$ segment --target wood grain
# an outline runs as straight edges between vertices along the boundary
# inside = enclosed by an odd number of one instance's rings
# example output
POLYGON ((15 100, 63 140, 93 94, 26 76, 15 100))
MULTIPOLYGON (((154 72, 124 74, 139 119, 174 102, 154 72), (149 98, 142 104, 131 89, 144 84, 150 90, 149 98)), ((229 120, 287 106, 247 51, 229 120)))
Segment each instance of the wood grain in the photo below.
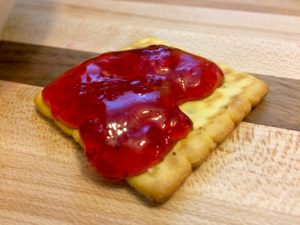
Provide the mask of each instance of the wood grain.
POLYGON ((242 123, 233 133, 187 181, 180 189, 173 198, 163 205, 152 205, 138 196, 134 197, 135 193, 123 183, 108 183, 101 179, 87 164, 79 147, 48 121, 37 113, 32 101, 35 94, 41 88, 9 82, 1 81, 0 86, 0 168, 0 223, 5 224, 27 223, 44 224, 154 224, 190 224, 300 224, 300 192, 298 187, 300 180, 300 148, 300 132, 246 123, 242 123))
POLYGON ((8 18, 14 6, 15 2, 15 0, 5 1, 7 0, 0 0, 0 41, 2 38, 3 30, 6 24, 8 18))
POLYGON ((253 123, 284 128, 289 129, 296 130, 300 131, 300 81, 291 79, 273 77, 269 76, 254 74, 255 76, 264 80, 268 83, 270 87, 270 91, 262 103, 255 108, 250 115, 245 118, 245 121, 253 123))
MULTIPOLYGON (((154 3, 152 2, 158 3, 189 6, 200 7, 216 8, 221 9, 236 10, 243 11, 256 12, 273 13, 280 14, 293 15, 300 16, 300 3, 296 0, 288 0, 283 2, 280 0, 263 0, 265 1, 257 0, 248 1, 240 0, 225 0, 227 1, 219 0, 200 0, 202 1, 196 0, 163 0, 165 1, 157 0, 129 0, 132 1, 142 2, 154 3)), ((117 0, 120 1, 125 1, 123 0, 117 0)))
MULTIPOLYGON (((67 49, 63 49, 33 45, 8 42, 2 42, 0 45, 0 79, 35 85, 40 86, 44 86, 54 80, 59 75, 73 66, 89 58, 97 55, 97 53, 85 52, 78 51, 67 49)), ((246 121, 254 123, 296 130, 300 130, 300 97, 299 93, 300 87, 300 80, 286 79, 263 75, 255 75, 267 82, 270 86, 270 93, 265 99, 246 119, 246 121)))
POLYGON ((156 36, 208 58, 226 63, 237 69, 259 76, 270 84, 271 91, 263 103, 257 107, 247 120, 252 123, 242 123, 232 134, 186 182, 170 201, 162 205, 151 205, 123 183, 109 183, 99 178, 87 164, 79 147, 69 138, 36 112, 32 100, 39 87, 0 81, 0 224, 255 224, 300 224, 300 134, 299 130, 300 30, 299 2, 295 0, 268 0, 264 1, 220 0, 205 1, 187 0, 164 1, 136 0, 119 1, 105 0, 18 0, 5 28, 4 35, 5 42, 0 45, 0 79, 22 82, 37 85, 45 85, 60 73, 80 61, 101 52, 119 49, 138 39, 150 36, 156 36), (26 45, 10 42, 20 42, 26 45))
POLYGON ((119 49, 136 40, 150 36, 156 36, 189 50, 217 61, 221 61, 243 71, 259 74, 267 74, 273 76, 300 79, 300 60, 298 60, 300 53, 300 17, 258 13, 245 13, 238 11, 177 6, 158 4, 107 1, 103 0, 95 1, 91 0, 81 1, 62 0, 42 1, 29 0, 18 2, 6 27, 3 40, 29 43, 33 44, 95 52, 102 52, 119 49))
POLYGON ((89 58, 96 56, 98 53, 85 52, 67 49, 54 48, 50 47, 8 42, 0 42, 0 79, 30 84, 40 86, 44 86, 54 80, 57 76, 73 66, 89 58))

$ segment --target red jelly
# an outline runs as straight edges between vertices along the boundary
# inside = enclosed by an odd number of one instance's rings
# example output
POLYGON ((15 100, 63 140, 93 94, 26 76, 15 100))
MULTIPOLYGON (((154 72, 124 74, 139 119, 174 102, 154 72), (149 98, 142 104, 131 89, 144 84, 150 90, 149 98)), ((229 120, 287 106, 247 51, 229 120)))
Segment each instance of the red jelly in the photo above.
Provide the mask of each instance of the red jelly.
POLYGON ((160 45, 153 45, 146 48, 106 53, 84 62, 66 72, 43 90, 43 99, 52 111, 53 117, 62 121, 71 128, 79 129, 84 146, 86 156, 102 176, 111 179, 121 179, 144 172, 148 168, 161 161, 176 142, 185 137, 192 128, 192 121, 178 108, 178 104, 191 100, 197 100, 205 97, 212 93, 223 81, 223 73, 215 64, 201 57, 193 55, 178 49, 160 45))

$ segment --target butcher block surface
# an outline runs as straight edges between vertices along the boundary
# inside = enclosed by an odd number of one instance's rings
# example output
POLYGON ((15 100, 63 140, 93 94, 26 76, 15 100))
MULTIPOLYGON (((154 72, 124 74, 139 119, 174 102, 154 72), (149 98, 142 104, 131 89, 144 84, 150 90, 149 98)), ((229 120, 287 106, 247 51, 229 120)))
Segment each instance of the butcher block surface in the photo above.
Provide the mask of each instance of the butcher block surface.
POLYGON ((18 0, 6 25, 3 40, 0 45, 0 224, 186 224, 300 224, 300 34, 300 6, 298 1, 250 1, 230 0, 225 2, 220 0, 209 1, 179 0, 173 1, 69 0, 18 0), (68 68, 88 58, 103 52, 122 48, 134 41, 149 36, 154 36, 218 62, 223 62, 235 68, 252 74, 266 81, 270 87, 270 93, 260 105, 234 131, 225 142, 212 153, 206 162, 191 175, 171 199, 163 204, 152 203, 140 196, 124 182, 108 182, 99 177, 87 163, 81 148, 70 138, 65 135, 51 122, 38 113, 33 102, 34 95, 44 86, 68 68))

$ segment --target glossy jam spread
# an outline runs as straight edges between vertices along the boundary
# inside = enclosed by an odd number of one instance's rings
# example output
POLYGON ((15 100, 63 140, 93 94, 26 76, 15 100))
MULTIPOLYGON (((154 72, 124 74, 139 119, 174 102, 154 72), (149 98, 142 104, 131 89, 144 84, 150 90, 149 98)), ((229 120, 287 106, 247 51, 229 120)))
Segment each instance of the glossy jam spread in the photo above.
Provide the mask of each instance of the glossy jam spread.
POLYGON ((153 45, 146 48, 106 53, 84 62, 66 72, 43 90, 43 99, 52 111, 53 117, 62 121, 69 127, 79 129, 84 145, 85 153, 87 157, 101 175, 109 179, 122 179, 143 172, 148 168, 159 162, 168 152, 177 141, 185 137, 192 128, 192 121, 178 108, 178 104, 191 100, 197 100, 205 97, 212 93, 223 81, 223 73, 215 64, 203 58, 188 53, 178 49, 160 45, 153 45))

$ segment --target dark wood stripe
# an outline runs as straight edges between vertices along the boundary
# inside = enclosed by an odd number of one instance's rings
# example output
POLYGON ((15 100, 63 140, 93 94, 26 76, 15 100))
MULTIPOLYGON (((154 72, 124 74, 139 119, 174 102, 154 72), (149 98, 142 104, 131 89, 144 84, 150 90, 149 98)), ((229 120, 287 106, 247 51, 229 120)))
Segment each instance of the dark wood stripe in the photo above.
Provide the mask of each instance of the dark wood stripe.
POLYGON ((96 56, 98 53, 93 53, 64 49, 34 45, 9 42, 0 42, 0 79, 5 80, 23 83, 40 86, 44 86, 56 78, 60 74, 69 68, 89 58, 96 56))
MULTIPOLYGON (((10 81, 40 86, 44 86, 48 83, 54 80, 57 76, 71 67, 91 57, 95 56, 100 53, 85 52, 72 50, 25 44, 8 42, 2 42, 0 45, 0 79, 10 81)), ((296 130, 300 131, 300 80, 288 79, 256 74, 256 76, 266 81, 270 86, 270 92, 262 103, 256 107, 250 115, 245 119, 247 122, 296 130)))
POLYGON ((281 78, 263 75, 253 74, 257 77, 265 81, 269 84, 270 90, 269 94, 265 98, 263 102, 257 106, 249 116, 245 118, 245 121, 254 123, 259 124, 278 127, 296 130, 300 131, 300 80, 281 78))

